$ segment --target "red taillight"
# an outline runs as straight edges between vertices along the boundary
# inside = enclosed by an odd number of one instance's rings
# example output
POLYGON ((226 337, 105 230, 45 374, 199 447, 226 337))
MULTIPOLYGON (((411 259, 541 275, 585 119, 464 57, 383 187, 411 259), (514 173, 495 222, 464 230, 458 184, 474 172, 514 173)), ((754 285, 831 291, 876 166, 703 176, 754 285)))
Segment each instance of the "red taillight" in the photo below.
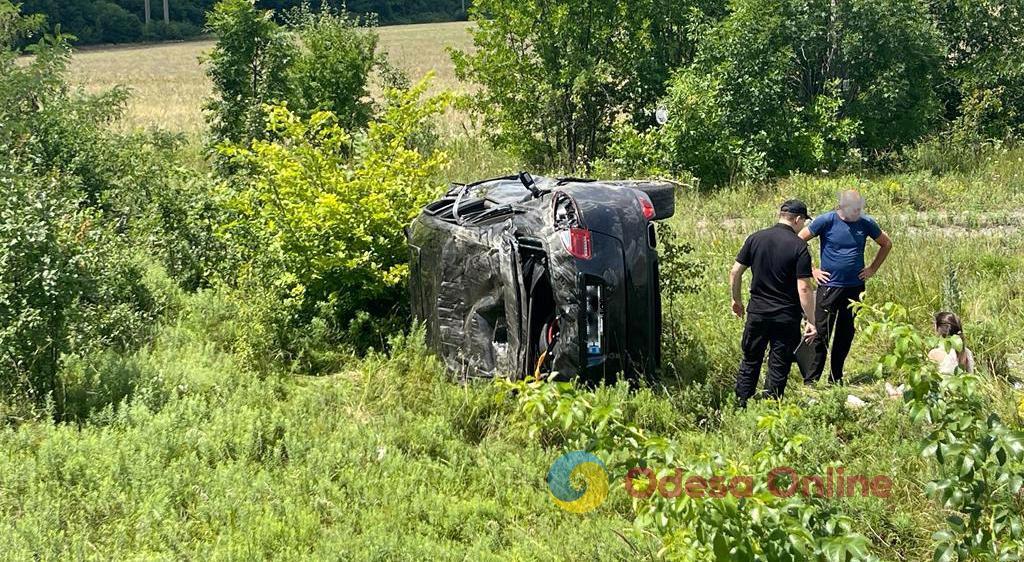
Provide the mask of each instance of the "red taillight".
POLYGON ((647 220, 652 220, 656 213, 653 203, 645 193, 637 191, 637 198, 640 204, 642 212, 647 220))
POLYGON ((592 256, 592 240, 590 231, 582 228, 571 227, 567 231, 563 231, 562 235, 563 243, 566 249, 570 254, 579 259, 589 260, 592 256))

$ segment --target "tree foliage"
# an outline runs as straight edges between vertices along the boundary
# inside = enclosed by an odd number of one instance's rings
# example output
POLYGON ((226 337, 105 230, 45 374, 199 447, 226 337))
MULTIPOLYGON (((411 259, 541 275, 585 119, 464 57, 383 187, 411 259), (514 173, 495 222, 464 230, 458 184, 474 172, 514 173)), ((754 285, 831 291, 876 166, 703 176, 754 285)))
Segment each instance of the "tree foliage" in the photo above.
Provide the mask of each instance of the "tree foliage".
POLYGON ((292 111, 306 119, 319 111, 330 111, 348 129, 364 127, 372 114, 368 88, 371 70, 387 66, 384 58, 377 54, 377 36, 372 27, 372 23, 329 11, 314 13, 306 3, 286 15, 287 28, 275 22, 272 12, 257 8, 248 0, 222 0, 215 7, 209 18, 210 28, 219 38, 207 61, 207 73, 213 83, 214 96, 206 105, 213 141, 242 142, 264 134, 264 105, 286 103, 292 111))
MULTIPOLYGON (((217 0, 170 0, 168 5, 170 23, 163 22, 162 0, 151 0, 151 19, 149 25, 145 23, 144 0, 24 0, 23 6, 25 13, 44 15, 52 31, 58 25, 63 32, 75 35, 77 43, 120 43, 158 39, 178 39, 198 35, 209 22, 206 15, 217 0)), ((469 3, 456 0, 324 0, 315 4, 318 11, 321 5, 330 10, 346 10, 351 14, 360 16, 372 14, 383 24, 398 24, 447 21, 465 19, 466 15, 463 6, 469 3)), ((308 0, 257 0, 256 5, 261 8, 274 10, 280 14, 308 2, 308 0)))
POLYGON ((956 124, 951 130, 954 134, 967 135, 967 142, 993 138, 1003 139, 1014 134, 1024 122, 1024 4, 1015 1, 995 0, 944 0, 931 2, 931 10, 948 46, 948 57, 946 61, 948 81, 941 90, 946 118, 956 124))
MULTIPOLYGON (((731 13, 703 38, 694 63, 681 69, 673 78, 664 102, 670 115, 668 125, 637 143, 653 147, 663 169, 690 171, 714 185, 736 178, 759 178, 791 171, 814 171, 892 151, 920 138, 939 122, 941 110, 936 89, 941 75, 942 43, 923 3, 879 0, 734 0, 730 5, 731 13)), ((626 144, 632 131, 622 134, 626 144)))
MULTIPOLYGON (((423 98, 425 82, 407 91, 391 90, 385 110, 365 131, 345 130, 336 114, 320 110, 306 120, 282 105, 269 107, 267 139, 236 145, 223 145, 219 150, 238 171, 224 185, 220 199, 232 218, 219 233, 237 260, 231 264, 239 287, 251 287, 285 305, 273 321, 299 330, 314 323, 326 326, 336 340, 358 319, 388 319, 404 299, 408 253, 403 229, 437 192, 436 177, 446 158, 442 153, 418 150, 416 141, 427 121, 446 106, 446 97, 423 98)), ((294 342, 277 341, 279 349, 294 350, 294 342)))
POLYGON ((622 0, 572 1, 531 0, 527 1, 489 0, 477 2, 472 12, 477 25, 473 33, 476 52, 453 52, 459 77, 482 85, 481 91, 473 96, 472 104, 483 113, 486 129, 495 145, 509 149, 533 165, 570 169, 588 169, 595 159, 604 154, 612 124, 622 117, 641 123, 651 123, 651 106, 664 91, 664 84, 674 67, 690 62, 701 23, 717 10, 716 3, 693 0, 627 2, 622 0))

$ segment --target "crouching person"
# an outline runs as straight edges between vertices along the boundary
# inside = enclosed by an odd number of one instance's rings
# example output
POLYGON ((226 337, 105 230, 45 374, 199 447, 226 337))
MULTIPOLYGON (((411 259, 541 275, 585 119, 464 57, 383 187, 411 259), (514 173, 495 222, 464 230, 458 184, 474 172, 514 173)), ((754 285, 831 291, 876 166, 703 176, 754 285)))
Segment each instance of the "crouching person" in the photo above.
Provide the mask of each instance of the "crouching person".
POLYGON ((797 200, 791 200, 782 204, 777 225, 751 234, 743 244, 730 273, 733 314, 740 318, 747 317, 741 343, 743 355, 738 372, 735 390, 740 407, 745 407, 747 402, 755 393, 766 350, 769 350, 765 395, 776 399, 783 396, 796 349, 802 338, 809 342, 816 337, 811 259, 806 242, 797 235, 809 218, 805 204, 797 200), (749 303, 744 307, 741 293, 742 277, 748 267, 752 272, 749 303), (807 325, 801 337, 801 316, 807 318, 807 325))

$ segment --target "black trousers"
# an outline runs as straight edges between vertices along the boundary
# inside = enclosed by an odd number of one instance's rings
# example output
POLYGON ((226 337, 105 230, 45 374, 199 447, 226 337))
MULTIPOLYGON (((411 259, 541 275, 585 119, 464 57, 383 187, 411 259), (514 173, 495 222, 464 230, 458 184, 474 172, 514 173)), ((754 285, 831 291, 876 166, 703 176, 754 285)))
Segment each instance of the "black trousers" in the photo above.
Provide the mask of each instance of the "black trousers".
POLYGON ((800 320, 777 317, 765 317, 754 314, 748 314, 741 342, 743 357, 740 364, 735 389, 739 404, 743 406, 755 393, 766 350, 770 347, 768 359, 768 370, 765 386, 765 393, 768 397, 779 398, 783 396, 791 367, 794 360, 794 353, 801 340, 800 320))
POLYGON ((855 332, 854 322, 856 313, 850 308, 850 303, 860 301, 865 288, 861 285, 854 287, 833 287, 823 286, 818 288, 816 296, 816 326, 818 334, 814 344, 814 355, 808 370, 804 374, 805 383, 812 384, 819 380, 824 371, 831 338, 830 382, 841 382, 845 362, 851 348, 855 332))

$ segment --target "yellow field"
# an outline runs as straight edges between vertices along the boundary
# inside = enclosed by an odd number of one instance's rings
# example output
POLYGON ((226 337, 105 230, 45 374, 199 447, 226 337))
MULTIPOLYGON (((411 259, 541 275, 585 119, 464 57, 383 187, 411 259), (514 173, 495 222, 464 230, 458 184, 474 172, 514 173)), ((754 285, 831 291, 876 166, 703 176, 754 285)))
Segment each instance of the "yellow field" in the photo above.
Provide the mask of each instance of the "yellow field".
MULTIPOLYGON (((155 126, 188 133, 198 132, 203 126, 202 103, 210 94, 211 87, 199 59, 215 44, 211 40, 198 40, 187 42, 79 49, 73 56, 72 77, 88 91, 100 91, 121 83, 133 91, 126 121, 127 126, 155 126)), ((406 71, 415 80, 431 70, 435 72, 435 88, 459 89, 452 63, 446 51, 446 47, 469 48, 472 44, 468 29, 471 24, 463 22, 382 27, 378 29, 381 49, 387 52, 392 63, 406 71)))

